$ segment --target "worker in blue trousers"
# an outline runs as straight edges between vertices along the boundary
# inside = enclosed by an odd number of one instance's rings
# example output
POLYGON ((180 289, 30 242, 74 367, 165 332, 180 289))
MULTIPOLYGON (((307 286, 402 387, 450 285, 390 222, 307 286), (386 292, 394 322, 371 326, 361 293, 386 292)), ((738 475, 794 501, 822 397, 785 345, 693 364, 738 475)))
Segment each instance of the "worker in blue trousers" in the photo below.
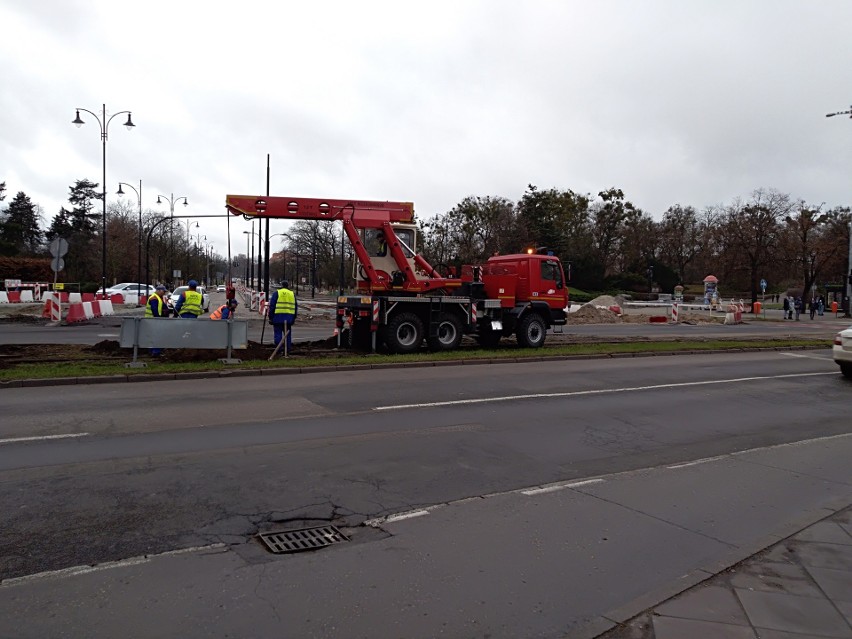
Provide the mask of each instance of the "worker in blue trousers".
POLYGON ((181 294, 175 305, 175 313, 181 318, 190 318, 195 319, 203 313, 203 295, 196 290, 198 284, 196 280, 190 280, 188 283, 188 289, 181 294))
MULTIPOLYGON (((154 293, 150 297, 147 302, 144 317, 147 318, 162 318, 167 316, 165 313, 166 306, 163 298, 167 288, 163 285, 158 285, 154 293)), ((150 355, 154 357, 159 357, 162 353, 162 348, 150 348, 150 355)))
POLYGON ((268 320, 274 330, 274 344, 277 348, 280 343, 286 329, 286 347, 288 352, 292 350, 292 327, 297 315, 298 308, 295 294, 289 288, 289 281, 283 280, 280 288, 271 295, 268 308, 268 320))

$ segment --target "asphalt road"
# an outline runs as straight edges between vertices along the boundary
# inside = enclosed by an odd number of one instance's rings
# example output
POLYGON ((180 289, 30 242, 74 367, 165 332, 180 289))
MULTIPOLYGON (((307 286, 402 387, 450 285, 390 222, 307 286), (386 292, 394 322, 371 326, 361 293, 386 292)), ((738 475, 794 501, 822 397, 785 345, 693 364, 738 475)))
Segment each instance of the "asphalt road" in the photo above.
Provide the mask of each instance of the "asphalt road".
MULTIPOLYGON (((848 453, 850 387, 825 350, 381 370, 282 376, 2 390, 4 417, 0 430, 0 510, 5 514, 0 541, 0 599, 0 636, 31 636, 8 626, 26 613, 40 620, 32 629, 46 635, 73 619, 76 634, 95 636, 105 628, 91 598, 76 599, 76 590, 9 578, 196 547, 217 548, 192 559, 194 574, 167 562, 159 580, 198 590, 180 614, 203 615, 207 605, 239 610, 243 599, 279 601, 282 590, 262 588, 260 576, 222 586, 210 574, 238 574, 243 566, 280 571, 278 586, 291 594, 295 569, 300 593, 287 609, 289 636, 438 636, 461 636, 558 636, 648 589, 657 588, 780 529, 829 500, 850 499, 848 453), (357 543, 344 559, 333 549, 278 565, 251 540, 256 532, 332 521, 346 529, 357 543), (512 596, 496 595, 495 576, 517 575, 522 566, 502 558, 532 552, 537 560, 583 576, 558 582, 566 597, 583 599, 576 610, 552 604, 556 576, 513 583, 521 607, 511 610, 512 596), (518 489, 608 476, 607 494, 526 511, 506 497, 518 489), (730 467, 729 460, 715 461, 712 479, 698 473, 687 483, 668 466, 827 436, 834 441, 784 449, 787 458, 730 467), (369 520, 438 506, 451 506, 414 531, 392 521, 376 528, 362 525, 369 520), (593 536, 635 541, 635 533, 657 553, 638 567, 622 546, 591 547, 593 536), (365 603, 361 589, 341 588, 341 582, 393 592, 395 612, 365 603), (409 629, 413 612, 422 609, 427 618, 419 632, 376 628, 395 619, 409 629), (475 597, 482 592, 482 613, 460 612, 462 592, 475 597), (576 543, 546 532, 576 522, 576 543), (491 558, 493 571, 460 560, 478 553, 491 558), (600 504, 621 499, 631 506, 603 513, 600 504), (38 615, 46 600, 59 607, 48 620, 38 615), (323 594, 331 581, 342 600, 331 603, 323 594), (612 474, 663 467, 664 471, 641 471, 630 481, 612 474), (363 579, 372 565, 381 573, 370 586, 363 579), (604 519, 608 532, 578 523, 604 519), (703 500, 712 500, 713 515, 695 508, 703 500), (354 615, 359 631, 339 630, 354 615), (668 521, 666 536, 647 522, 668 521), (486 505, 465 508, 471 498, 486 505), (444 589, 454 597, 436 597, 444 589)), ((238 614, 226 625, 233 634, 267 636, 238 614)), ((145 613, 172 618, 155 599, 145 613)), ((144 571, 137 582, 155 588, 156 576, 144 571)), ((106 592, 99 577, 91 576, 93 592, 106 592)), ((116 598, 112 614, 134 605, 116 598)), ((273 629, 278 612, 263 616, 273 629)), ((130 583, 119 575, 102 578, 130 583)))

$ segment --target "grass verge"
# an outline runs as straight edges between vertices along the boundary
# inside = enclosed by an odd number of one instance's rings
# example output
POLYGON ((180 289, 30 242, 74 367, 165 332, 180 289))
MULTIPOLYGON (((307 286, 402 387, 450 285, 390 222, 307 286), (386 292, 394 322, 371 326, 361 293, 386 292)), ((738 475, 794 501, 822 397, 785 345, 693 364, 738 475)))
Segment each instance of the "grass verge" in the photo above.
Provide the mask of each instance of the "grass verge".
MULTIPOLYGON (((788 339, 784 340, 688 341, 653 341, 606 343, 587 343, 552 346, 545 349, 500 348, 457 351, 446 353, 423 353, 408 355, 365 354, 343 353, 334 357, 296 357, 269 362, 265 360, 244 360, 240 365, 224 365, 218 361, 185 363, 146 361, 146 368, 125 368, 126 361, 74 361, 39 363, 23 363, 0 371, 0 381, 13 381, 26 379, 71 378, 98 376, 122 376, 264 369, 378 365, 384 364, 482 360, 559 358, 573 356, 631 354, 642 353, 667 353, 727 350, 735 351, 761 349, 812 348, 831 348, 831 340, 788 339)), ((234 352, 235 357, 239 357, 239 351, 234 352)))

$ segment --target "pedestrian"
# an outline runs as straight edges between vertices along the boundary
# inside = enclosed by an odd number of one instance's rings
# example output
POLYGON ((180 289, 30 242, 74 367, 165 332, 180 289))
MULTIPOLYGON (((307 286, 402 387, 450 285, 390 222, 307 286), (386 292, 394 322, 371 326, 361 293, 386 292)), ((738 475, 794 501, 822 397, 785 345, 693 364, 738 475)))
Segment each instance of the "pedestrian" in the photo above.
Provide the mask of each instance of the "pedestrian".
POLYGON ((800 319, 800 315, 803 309, 803 303, 801 297, 796 297, 794 301, 795 318, 798 322, 800 319))
POLYGON ((274 346, 279 345, 286 329, 286 347, 288 352, 292 350, 292 327, 297 315, 298 307, 294 293, 289 288, 288 280, 282 280, 281 288, 271 294, 268 309, 268 320, 274 330, 274 346))
POLYGON ((233 319, 239 302, 235 299, 230 299, 227 303, 222 305, 210 314, 210 320, 228 320, 233 319))
POLYGON ((810 314, 810 319, 813 320, 815 316, 817 309, 817 302, 815 298, 812 298, 809 303, 808 309, 810 314))
POLYGON ((783 301, 783 306, 784 318, 786 321, 789 317, 790 313, 790 303, 789 298, 785 296, 784 300, 783 301))
MULTIPOLYGON (((164 298, 166 287, 161 284, 157 286, 154 293, 150 296, 146 305, 144 317, 148 319, 155 318, 163 318, 168 316, 167 306, 165 305, 164 298)), ((150 348, 150 355, 153 357, 159 357, 162 353, 162 348, 150 348)))
POLYGON ((232 281, 229 280, 228 284, 226 288, 226 299, 229 300, 235 299, 236 295, 236 291, 232 281))
POLYGON ((818 297, 817 306, 818 315, 822 317, 824 314, 825 305, 825 301, 823 296, 818 297))
POLYGON ((181 318, 186 318, 195 319, 203 313, 203 295, 196 290, 198 284, 196 280, 190 280, 188 283, 188 290, 184 291, 178 299, 175 305, 175 314, 181 318))

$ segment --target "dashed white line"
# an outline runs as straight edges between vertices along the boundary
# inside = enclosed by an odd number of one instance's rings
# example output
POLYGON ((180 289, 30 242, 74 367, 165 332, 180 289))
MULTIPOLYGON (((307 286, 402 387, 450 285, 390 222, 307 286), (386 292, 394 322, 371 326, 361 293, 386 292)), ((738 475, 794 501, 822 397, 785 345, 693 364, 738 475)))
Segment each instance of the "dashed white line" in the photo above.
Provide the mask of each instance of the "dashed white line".
POLYGON ((755 381, 798 378, 818 376, 836 375, 836 372, 816 372, 814 373, 802 373, 725 379, 640 386, 591 390, 489 397, 410 404, 377 406, 372 410, 381 411, 439 407, 532 399, 544 399, 598 395, 653 390, 748 382, 755 381))
POLYGON ((830 356, 818 356, 803 354, 796 353, 780 352, 779 355, 796 358, 810 359, 822 361, 833 361, 833 358, 830 356))
POLYGON ((14 438, 0 439, 0 444, 16 443, 21 442, 52 440, 59 439, 76 438, 89 436, 89 433, 77 433, 63 434, 39 436, 22 437, 14 438))
POLYGON ((156 558, 224 548, 226 544, 218 543, 205 546, 199 546, 169 551, 157 554, 147 555, 93 565, 77 566, 56 570, 43 572, 7 579, 0 581, 0 588, 10 587, 44 579, 54 579, 82 575, 100 571, 133 566, 147 563, 156 558))
POLYGON ((426 510, 420 510, 416 511, 412 511, 389 516, 384 520, 386 523, 390 523, 408 519, 427 515, 430 513, 426 510))
POLYGON ((719 456, 704 458, 688 462, 678 464, 674 465, 666 466, 667 469, 675 469, 688 467, 702 464, 714 461, 721 459, 725 457, 725 455, 721 455, 719 456))
POLYGON ((522 495, 530 496, 552 492, 572 488, 605 482, 603 481, 605 480, 597 478, 598 479, 592 479, 568 483, 558 484, 520 491, 522 495))

